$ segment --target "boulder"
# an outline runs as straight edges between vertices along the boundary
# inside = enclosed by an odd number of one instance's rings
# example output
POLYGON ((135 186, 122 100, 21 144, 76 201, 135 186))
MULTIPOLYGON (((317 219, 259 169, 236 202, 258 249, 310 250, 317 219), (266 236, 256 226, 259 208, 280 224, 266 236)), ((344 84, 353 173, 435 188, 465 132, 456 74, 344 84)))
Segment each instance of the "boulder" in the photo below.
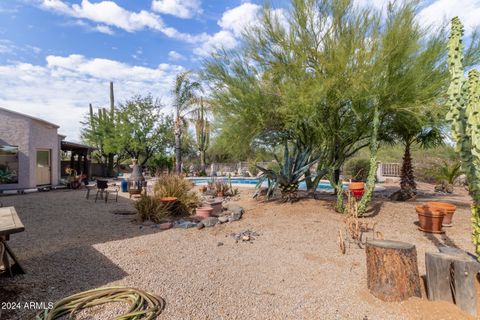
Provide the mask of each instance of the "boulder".
POLYGON ((215 217, 210 217, 203 220, 202 221, 203 225, 206 227, 210 227, 214 226, 219 223, 219 219, 215 217))
POLYGON ((218 217, 218 219, 220 223, 224 223, 229 221, 229 217, 224 215, 225 216, 222 216, 218 217))

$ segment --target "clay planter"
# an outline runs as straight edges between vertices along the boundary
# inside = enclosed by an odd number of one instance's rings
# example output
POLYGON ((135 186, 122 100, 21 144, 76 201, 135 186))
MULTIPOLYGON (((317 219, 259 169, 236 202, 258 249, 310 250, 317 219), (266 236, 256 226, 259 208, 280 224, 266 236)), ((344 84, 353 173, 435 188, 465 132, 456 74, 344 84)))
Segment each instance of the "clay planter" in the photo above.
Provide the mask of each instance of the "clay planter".
POLYGON ((456 210, 456 206, 452 204, 443 202, 426 202, 426 205, 434 209, 442 211, 445 214, 442 225, 445 227, 450 227, 452 226, 452 222, 453 214, 454 214, 456 210))
POLYGON ((445 233, 442 229, 442 225, 444 217, 444 213, 443 210, 439 210, 434 208, 427 205, 420 205, 416 207, 416 211, 418 215, 419 221, 419 230, 430 233, 445 233))
POLYGON ((173 202, 177 201, 177 197, 161 197, 160 200, 161 201, 167 204, 169 203, 173 203, 173 202))
POLYGON ((364 189, 365 185, 364 182, 350 182, 349 185, 349 190, 353 196, 356 200, 360 200, 364 193, 364 189))
POLYGON ((200 207, 195 209, 196 213, 195 217, 200 218, 198 219, 202 220, 211 216, 213 209, 212 207, 200 207))

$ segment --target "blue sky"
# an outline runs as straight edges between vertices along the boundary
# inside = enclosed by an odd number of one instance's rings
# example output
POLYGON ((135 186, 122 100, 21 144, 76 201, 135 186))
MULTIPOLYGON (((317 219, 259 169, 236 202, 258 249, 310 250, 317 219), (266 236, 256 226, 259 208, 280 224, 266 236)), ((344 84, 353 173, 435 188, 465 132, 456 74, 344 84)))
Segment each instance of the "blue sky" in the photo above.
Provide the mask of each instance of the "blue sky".
MULTIPOLYGON (((135 94, 151 93, 168 105, 170 97, 169 92, 174 78, 177 73, 187 69, 199 69, 202 60, 218 47, 235 48, 243 29, 257 21, 262 1, 220 0, 37 0, 0 0, 0 107, 36 116, 60 125, 60 132, 67 135, 69 140, 78 140, 80 124, 91 102, 95 107, 108 105, 108 81, 114 81, 117 99, 121 101, 135 94)), ((426 0, 421 3, 420 22, 424 24, 439 24, 455 15, 459 15, 467 28, 467 34, 473 29, 480 16, 480 0, 426 0)), ((287 0, 272 0, 272 4, 280 19, 285 19, 287 0)), ((385 7, 386 0, 355 0, 358 6, 370 5, 379 8, 385 7)))

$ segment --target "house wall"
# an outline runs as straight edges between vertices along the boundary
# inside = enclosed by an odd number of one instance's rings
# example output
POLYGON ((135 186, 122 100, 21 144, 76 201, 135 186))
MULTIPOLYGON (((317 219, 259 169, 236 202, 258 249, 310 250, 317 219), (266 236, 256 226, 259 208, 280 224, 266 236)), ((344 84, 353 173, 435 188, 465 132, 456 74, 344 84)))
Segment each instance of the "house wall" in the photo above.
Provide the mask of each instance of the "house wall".
POLYGON ((35 173, 36 163, 36 149, 50 149, 51 155, 51 179, 52 185, 58 185, 59 181, 60 152, 57 128, 48 125, 38 121, 31 120, 30 133, 30 153, 32 156, 33 161, 30 161, 30 170, 33 174, 30 175, 30 186, 36 186, 36 177, 35 173))
POLYGON ((18 159, 19 163, 18 180, 18 184, 0 184, 0 190, 8 189, 27 188, 36 188, 36 177, 35 173, 36 167, 36 150, 40 148, 51 150, 51 177, 53 186, 59 183, 60 149, 59 140, 56 127, 40 121, 35 120, 25 116, 0 109, 0 144, 18 146, 19 150, 18 159))
POLYGON ((30 184, 30 128, 30 119, 14 114, 0 110, 0 144, 5 145, 11 145, 18 146, 19 150, 18 157, 19 166, 18 179, 18 184, 0 184, 0 190, 5 189, 27 188, 30 184))

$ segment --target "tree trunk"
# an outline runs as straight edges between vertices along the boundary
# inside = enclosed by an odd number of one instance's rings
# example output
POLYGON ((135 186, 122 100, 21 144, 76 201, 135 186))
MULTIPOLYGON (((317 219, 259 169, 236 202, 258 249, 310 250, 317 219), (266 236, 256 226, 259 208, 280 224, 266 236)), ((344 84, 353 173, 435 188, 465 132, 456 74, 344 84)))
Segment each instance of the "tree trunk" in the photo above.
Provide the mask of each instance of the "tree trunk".
POLYGON ((367 285, 373 295, 382 300, 390 302, 395 301, 402 301, 414 296, 421 297, 420 279, 418 270, 416 249, 414 245, 398 241, 380 240, 372 240, 367 242, 366 248, 367 270, 367 285))
POLYGON ((175 137, 175 155, 176 161, 175 165, 176 171, 177 174, 181 174, 182 170, 181 147, 181 120, 179 114, 177 110, 175 125, 175 129, 174 133, 175 137))
POLYGON ((113 153, 109 153, 108 155, 107 166, 107 176, 109 177, 113 177, 114 159, 114 155, 113 153))
POLYGON ((200 166, 201 170, 200 170, 203 174, 205 171, 206 164, 205 157, 205 150, 200 150, 200 166))
POLYGON ((411 197, 415 196, 416 192, 416 186, 414 173, 412 159, 410 149, 411 145, 408 141, 405 145, 405 149, 402 163, 401 174, 401 178, 400 185, 402 192, 411 197))

